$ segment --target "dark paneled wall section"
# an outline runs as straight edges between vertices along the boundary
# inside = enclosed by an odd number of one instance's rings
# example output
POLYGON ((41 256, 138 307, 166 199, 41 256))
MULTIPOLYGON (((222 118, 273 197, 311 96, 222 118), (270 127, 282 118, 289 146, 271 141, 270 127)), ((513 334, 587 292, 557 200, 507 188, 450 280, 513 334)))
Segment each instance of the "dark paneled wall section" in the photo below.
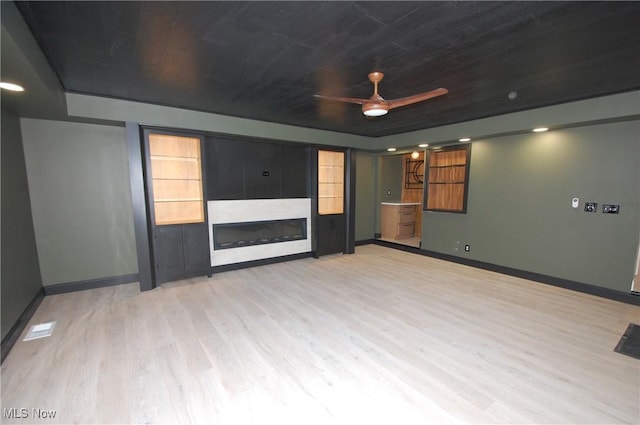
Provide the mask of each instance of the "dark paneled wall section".
MULTIPOLYGON (((208 136, 203 138, 203 190, 207 201, 230 200, 304 198, 311 197, 311 186, 312 177, 311 156, 314 148, 306 145, 265 141, 255 141, 208 136)), ((153 225, 153 241, 155 280, 155 285, 170 281, 213 273, 210 263, 208 239, 209 235, 205 204, 205 223, 170 225, 153 225)), ((337 228, 334 232, 339 238, 344 239, 344 232, 337 228)), ((169 130, 169 134, 178 134, 169 130)))
MULTIPOLYGON (((203 155, 204 194, 206 199, 211 201, 224 200, 305 198, 310 196, 311 169, 310 164, 311 147, 289 144, 232 139, 208 136, 204 138, 202 147, 203 155)), ((205 204, 205 223, 166 225, 153 225, 153 241, 155 280, 156 285, 170 281, 209 274, 212 272, 210 263, 208 239, 209 235, 205 204)))
POLYGON ((310 196, 310 147, 287 144, 280 144, 208 137, 205 141, 205 157, 207 200, 273 199, 284 198, 305 198, 310 196))

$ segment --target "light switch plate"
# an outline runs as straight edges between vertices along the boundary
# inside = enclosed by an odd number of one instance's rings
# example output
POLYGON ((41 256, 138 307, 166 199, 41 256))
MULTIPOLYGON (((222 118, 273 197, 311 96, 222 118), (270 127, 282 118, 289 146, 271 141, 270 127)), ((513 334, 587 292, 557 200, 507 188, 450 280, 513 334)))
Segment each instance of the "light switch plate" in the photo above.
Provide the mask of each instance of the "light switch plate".
POLYGON ((575 197, 576 198, 572 198, 571 204, 572 208, 578 208, 579 206, 579 198, 575 197))

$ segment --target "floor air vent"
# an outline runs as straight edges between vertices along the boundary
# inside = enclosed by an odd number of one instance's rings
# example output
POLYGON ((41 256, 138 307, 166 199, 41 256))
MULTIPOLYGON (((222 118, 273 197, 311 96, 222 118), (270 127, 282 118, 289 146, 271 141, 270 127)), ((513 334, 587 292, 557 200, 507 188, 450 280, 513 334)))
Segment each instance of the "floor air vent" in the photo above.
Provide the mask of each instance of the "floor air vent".
POLYGON ((52 322, 44 323, 32 326, 28 333, 24 338, 23 341, 27 341, 31 340, 50 336, 55 326, 56 322, 52 322))

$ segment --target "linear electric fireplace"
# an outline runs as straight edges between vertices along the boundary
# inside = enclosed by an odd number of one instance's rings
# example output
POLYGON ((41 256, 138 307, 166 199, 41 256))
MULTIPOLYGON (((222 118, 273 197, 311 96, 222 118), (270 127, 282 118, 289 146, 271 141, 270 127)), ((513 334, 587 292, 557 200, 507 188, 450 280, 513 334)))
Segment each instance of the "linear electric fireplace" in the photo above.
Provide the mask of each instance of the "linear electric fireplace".
POLYGON ((248 246, 284 242, 305 239, 307 238, 307 222, 306 218, 297 218, 295 219, 286 219, 235 223, 213 224, 214 249, 217 250, 234 248, 248 246))
POLYGON ((287 199, 264 199, 208 201, 208 220, 211 263, 212 267, 270 258, 281 257, 311 252, 311 198, 289 198, 287 199))

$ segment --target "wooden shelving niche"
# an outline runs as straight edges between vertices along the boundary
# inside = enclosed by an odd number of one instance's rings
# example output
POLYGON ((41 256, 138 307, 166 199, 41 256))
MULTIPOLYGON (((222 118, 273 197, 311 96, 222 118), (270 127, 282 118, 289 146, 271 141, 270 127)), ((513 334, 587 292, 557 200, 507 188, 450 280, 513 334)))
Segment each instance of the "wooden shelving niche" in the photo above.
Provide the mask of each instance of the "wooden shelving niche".
POLYGON ((153 189, 153 200, 156 225, 195 223, 204 222, 204 212, 200 142, 200 138, 159 134, 149 134, 149 148, 153 189))
POLYGON ((330 151, 319 150, 318 153, 318 214, 324 215, 327 214, 342 214, 344 211, 344 152, 330 151))
POLYGON ((425 191, 426 207, 427 210, 456 212, 466 212, 466 198, 468 183, 468 176, 470 153, 470 145, 442 148, 438 150, 433 150, 428 153, 428 158, 427 183, 425 191))

